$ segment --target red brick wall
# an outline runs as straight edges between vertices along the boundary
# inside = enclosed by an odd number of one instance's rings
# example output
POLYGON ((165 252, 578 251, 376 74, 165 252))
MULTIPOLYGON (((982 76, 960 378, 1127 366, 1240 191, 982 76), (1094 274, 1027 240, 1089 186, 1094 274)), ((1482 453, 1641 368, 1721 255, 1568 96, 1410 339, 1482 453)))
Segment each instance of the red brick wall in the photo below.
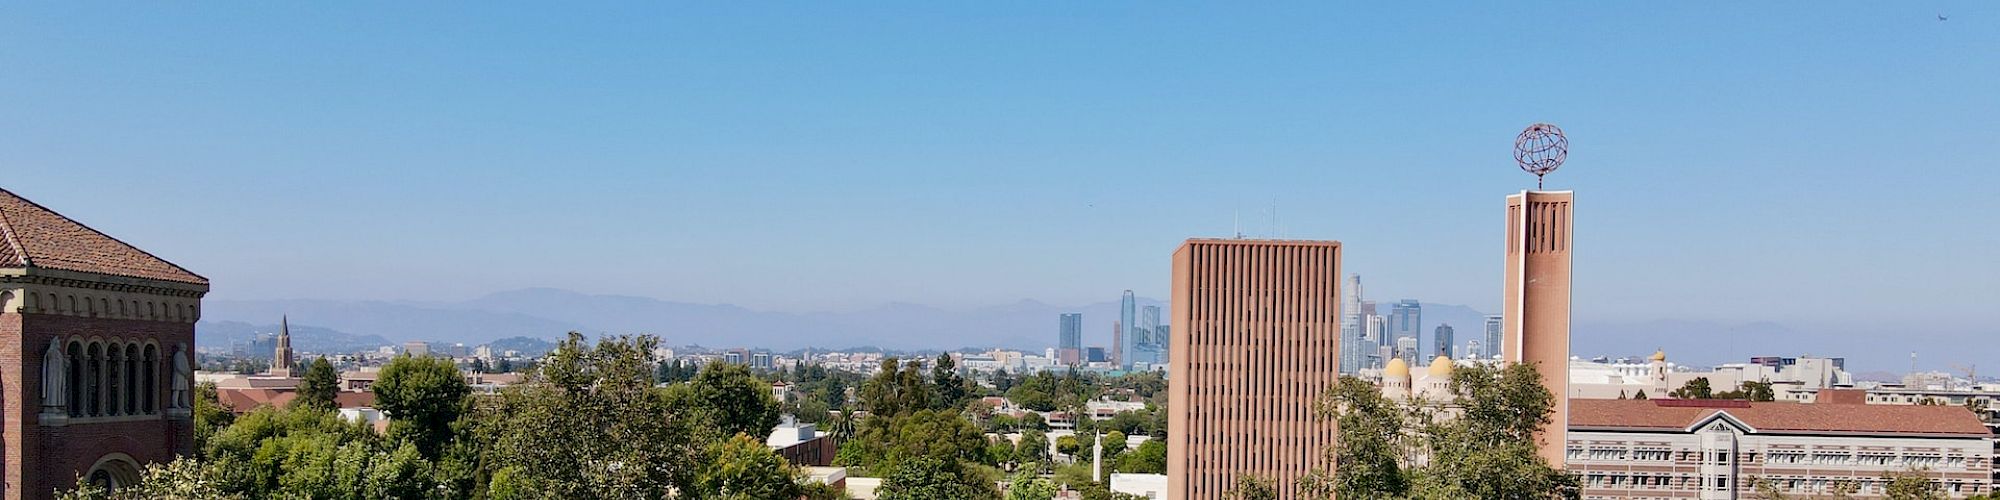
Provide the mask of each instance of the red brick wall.
POLYGON ((30 500, 50 498, 55 489, 68 487, 101 458, 114 452, 128 455, 142 466, 192 452, 192 422, 166 416, 173 366, 169 357, 177 343, 192 349, 194 326, 188 323, 125 319, 92 318, 50 314, 8 314, 0 314, 0 408, 4 408, 5 453, 0 463, 4 468, 4 500, 30 500), (151 340, 159 345, 161 371, 154 382, 160 414, 131 421, 95 422, 72 420, 68 426, 52 427, 39 425, 42 355, 52 337, 113 338, 151 340))

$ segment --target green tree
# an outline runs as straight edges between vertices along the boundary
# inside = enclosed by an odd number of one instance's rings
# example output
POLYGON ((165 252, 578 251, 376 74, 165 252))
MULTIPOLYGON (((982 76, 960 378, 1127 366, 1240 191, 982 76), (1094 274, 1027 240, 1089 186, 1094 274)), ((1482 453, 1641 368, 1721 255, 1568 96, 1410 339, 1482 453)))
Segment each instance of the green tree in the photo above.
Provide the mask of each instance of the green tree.
POLYGON ((1885 498, 1892 500, 1940 500, 1947 497, 1940 486, 1928 477, 1925 470, 1917 469, 1910 469, 1885 475, 1886 484, 1884 492, 1885 498))
POLYGON ((1081 440, 1075 434, 1067 434, 1057 438, 1055 443, 1057 452, 1064 455, 1075 456, 1082 451, 1084 446, 1081 440))
POLYGON ((1682 387, 1671 392, 1671 396, 1678 399, 1713 399, 1714 395, 1710 382, 1706 377, 1698 377, 1685 383, 1682 387))
POLYGON ((710 421, 710 425, 726 436, 732 436, 739 433, 759 438, 768 436, 780 419, 780 403, 773 397, 771 385, 757 378, 744 365, 729 363, 709 363, 687 384, 673 386, 673 402, 691 409, 710 421))
POLYGON ((955 363, 948 353, 940 353, 935 360, 931 371, 932 391, 936 396, 931 406, 934 409, 942 409, 959 408, 970 398, 966 383, 956 372, 955 363))
POLYGON ((797 498, 805 492, 798 480, 800 472, 761 441, 740 433, 732 438, 722 441, 711 446, 709 462, 696 479, 694 487, 690 492, 697 498, 712 499, 741 499, 745 500, 797 498))
POLYGON ((1015 460, 1022 468, 1041 469, 1051 462, 1049 441, 1044 432, 1033 430, 1022 432, 1016 448, 1015 460))
POLYGON ((914 500, 959 499, 969 500, 994 499, 1000 497, 993 484, 985 482, 979 475, 970 471, 959 461, 929 457, 917 457, 900 463, 883 481, 878 491, 878 499, 883 500, 914 500))
POLYGON ((1449 383, 1452 405, 1458 409, 1458 417, 1427 422, 1422 430, 1429 457, 1418 478, 1418 486, 1425 491, 1462 493, 1481 498, 1576 498, 1581 494, 1578 478, 1550 466, 1537 455, 1537 431, 1550 424, 1556 399, 1543 385, 1534 365, 1514 364, 1499 368, 1489 365, 1456 366, 1449 383))
POLYGON ((194 386, 193 395, 194 447, 198 456, 205 456, 209 441, 218 432, 235 421, 234 410, 220 402, 216 386, 211 382, 203 382, 194 386))
POLYGON ((226 493, 217 488, 210 469, 197 459, 181 458, 169 462, 148 464, 141 472, 139 481, 133 484, 123 485, 114 493, 85 481, 78 481, 78 488, 60 492, 55 496, 59 500, 149 500, 162 499, 185 500, 234 500, 246 498, 240 495, 226 493))
POLYGON ((331 364, 323 356, 310 363, 297 388, 297 398, 293 400, 292 405, 320 411, 331 411, 338 408, 336 397, 339 391, 338 375, 331 364))
POLYGON ((1166 447, 1164 440, 1153 439, 1142 443, 1131 452, 1120 455, 1117 460, 1116 471, 1126 473, 1155 474, 1164 474, 1166 467, 1166 447))
POLYGON ((489 490, 527 498, 665 498, 675 490, 692 491, 699 464, 705 463, 706 443, 722 437, 704 421, 687 415, 687 411, 670 406, 665 392, 652 387, 651 353, 658 340, 649 336, 602 338, 594 347, 574 332, 538 365, 533 383, 510 386, 480 422, 495 435, 486 459, 495 471, 489 490))
POLYGON ((1223 498, 1231 500, 1274 500, 1278 498, 1273 482, 1268 479, 1249 475, 1240 475, 1237 479, 1234 486, 1223 494, 1223 498))
POLYGON ((206 477, 212 478, 216 489, 226 494, 256 498, 325 496, 337 492, 359 492, 367 485, 368 472, 374 465, 385 442, 365 425, 346 421, 333 413, 302 408, 280 409, 266 406, 246 414, 211 438, 205 451, 206 477))
POLYGON ((1536 454, 1536 431, 1549 424, 1555 397, 1540 385, 1540 376, 1531 365, 1519 364, 1500 368, 1488 365, 1459 366, 1454 369, 1446 401, 1414 401, 1406 404, 1383 398, 1370 382, 1344 376, 1333 392, 1317 404, 1320 415, 1337 420, 1340 436, 1332 452, 1335 473, 1314 472, 1299 485, 1311 497, 1380 498, 1578 498, 1581 486, 1576 478, 1550 466, 1536 454))
POLYGON ((453 434, 451 427, 465 409, 465 400, 470 390, 465 378, 449 358, 415 357, 405 354, 394 358, 382 368, 375 383, 371 387, 376 396, 375 406, 391 418, 390 437, 413 442, 426 457, 436 457, 453 434))
POLYGON ((1112 430, 1104 436, 1103 443, 1103 455, 1107 460, 1114 459, 1125 452, 1128 446, 1127 437, 1124 433, 1116 430, 1112 430))
POLYGON ((1057 493, 1056 485, 1048 479, 1024 471, 1015 475, 1011 480, 1005 496, 1005 500, 1052 500, 1057 493))

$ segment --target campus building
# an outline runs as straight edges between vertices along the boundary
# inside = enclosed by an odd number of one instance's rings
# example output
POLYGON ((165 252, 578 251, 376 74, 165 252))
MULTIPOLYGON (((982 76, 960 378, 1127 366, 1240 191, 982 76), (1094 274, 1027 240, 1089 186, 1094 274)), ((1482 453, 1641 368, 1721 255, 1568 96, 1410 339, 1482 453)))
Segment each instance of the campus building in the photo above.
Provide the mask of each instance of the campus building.
POLYGON ((1666 498, 1732 499, 1761 498, 1760 485, 1794 497, 1823 496, 1847 488, 1854 498, 1882 498, 1890 474, 1920 473, 1951 498, 1991 492, 1993 445, 1987 428, 1974 413, 1955 406, 1897 406, 1864 404, 1858 391, 1837 391, 1815 403, 1714 400, 1571 400, 1566 455, 1568 471, 1580 475, 1585 499, 1666 498))
POLYGON ((142 466, 192 452, 191 391, 195 323, 200 315, 200 299, 210 290, 207 279, 5 190, 0 190, 0 443, 5 445, 0 457, 0 500, 51 499, 56 489, 72 487, 78 477, 113 489, 137 480, 142 466))
POLYGON ((1341 310, 1341 245, 1331 241, 1190 239, 1173 256, 1171 323, 1181 330, 1172 336, 1167 473, 1169 499, 1219 499, 1242 474, 1272 479, 1281 498, 1298 497, 1297 480, 1311 470, 1332 470, 1325 453, 1333 449, 1336 433, 1333 422, 1315 417, 1312 404, 1338 380, 1341 310))

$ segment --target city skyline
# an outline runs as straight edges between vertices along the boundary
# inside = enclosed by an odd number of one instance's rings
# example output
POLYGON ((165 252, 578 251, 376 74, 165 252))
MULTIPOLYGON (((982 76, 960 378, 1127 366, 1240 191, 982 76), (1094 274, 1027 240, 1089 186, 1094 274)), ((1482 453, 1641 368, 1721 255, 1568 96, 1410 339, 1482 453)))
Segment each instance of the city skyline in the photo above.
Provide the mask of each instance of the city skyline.
POLYGON ((27 6, 0 23, 0 42, 43 49, 0 54, 1 62, 42 76, 0 82, 0 99, 41 120, 0 124, 0 162, 25 172, 88 172, 133 183, 85 183, 63 175, 18 175, 10 189, 73 210, 78 219, 168 253, 226 283, 214 299, 458 300, 498 290, 544 286, 794 312, 854 309, 901 301, 962 308, 1028 299, 1075 304, 1121 288, 1164 298, 1166 249, 1187 235, 1270 234, 1345 240, 1351 267, 1377 277, 1376 294, 1497 309, 1499 278, 1477 242, 1495 238, 1472 194, 1532 185, 1505 160, 1506 138, 1533 119, 1563 123, 1575 139, 1575 157, 1549 184, 1600 193, 1578 261, 1578 321, 1770 321, 1844 337, 1911 329, 1945 342, 1994 334, 1995 268, 1991 196, 1995 96, 1984 91, 2000 68, 1977 52, 1997 35, 1973 28, 2000 15, 1994 5, 1957 4, 1949 23, 1925 9, 1888 5, 1803 16, 1784 6, 1734 6, 1732 15, 1674 6, 1631 17, 1610 6, 1439 9, 1414 27, 1374 27, 1372 10, 1293 5, 1268 11, 1073 6, 1066 16, 978 20, 961 8, 929 7, 861 37, 844 29, 858 12, 719 14, 703 27, 665 16, 666 33, 642 30, 605 11, 527 18, 478 11, 467 21, 512 29, 439 34, 423 29, 446 13, 409 6, 408 22, 336 30, 339 15, 306 8, 264 8, 268 23, 233 24, 220 8, 144 8, 85 14, 60 6, 27 6), (1535 22, 1574 26, 1521 45, 1511 20, 1532 11, 1535 22), (1201 48, 1174 37, 1191 23, 1238 36, 1201 48), (544 257, 566 264, 495 274, 487 269, 544 257), (1007 44, 1024 24, 1043 26, 1042 45, 1007 44), (1158 193, 1204 192, 1197 203, 1161 206, 1158 193), (115 216, 140 208, 185 227, 115 216), (762 43, 717 45, 719 30, 762 43), (569 48, 597 55, 575 63, 553 55, 569 48), (1689 31, 1708 42, 1678 56, 1689 31), (1866 260, 1890 267, 1867 272, 1846 263, 1866 260), (1449 67, 1463 78, 1422 78, 1449 67), (559 83, 588 82, 595 97, 559 83), (1134 112, 1156 125, 1131 130, 1134 112), (1326 197, 1329 186, 1368 186, 1326 197), (1340 29, 1284 30, 1324 22, 1340 29), (958 256, 997 264, 964 267, 958 256), (958 38, 934 40, 946 25, 958 38))

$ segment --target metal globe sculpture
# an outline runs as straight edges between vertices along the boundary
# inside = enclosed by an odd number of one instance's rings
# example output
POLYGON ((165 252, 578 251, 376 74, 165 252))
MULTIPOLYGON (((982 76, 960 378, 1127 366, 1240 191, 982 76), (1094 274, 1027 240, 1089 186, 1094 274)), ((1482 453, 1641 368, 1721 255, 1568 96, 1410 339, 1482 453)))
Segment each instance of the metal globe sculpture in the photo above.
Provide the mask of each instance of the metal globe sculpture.
POLYGON ((1567 141, 1562 130, 1553 124, 1543 123, 1535 123, 1526 128, 1517 138, 1514 145, 1514 157, 1522 170, 1537 176, 1537 190, 1542 189, 1542 177, 1554 171, 1563 164, 1567 155, 1567 141))

